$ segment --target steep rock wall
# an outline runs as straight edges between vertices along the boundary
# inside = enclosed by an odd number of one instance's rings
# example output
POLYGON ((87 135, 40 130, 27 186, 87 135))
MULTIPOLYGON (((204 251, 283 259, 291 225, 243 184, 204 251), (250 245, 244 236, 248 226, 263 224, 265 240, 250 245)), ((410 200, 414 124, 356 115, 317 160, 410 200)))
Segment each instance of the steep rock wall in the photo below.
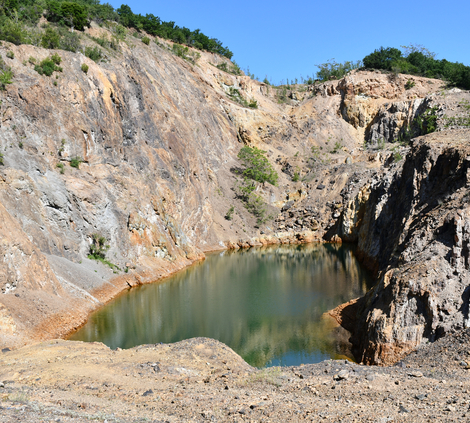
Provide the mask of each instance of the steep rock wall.
POLYGON ((470 130, 443 132, 416 139, 412 144, 411 149, 402 166, 395 165, 388 171, 377 175, 366 190, 368 194, 364 202, 364 191, 348 204, 339 227, 339 236, 357 241, 359 254, 378 276, 378 282, 368 294, 350 307, 345 314, 350 314, 353 308, 357 320, 349 328, 353 333, 352 339, 356 355, 359 360, 368 364, 390 364, 400 359, 425 341, 433 341, 447 333, 469 326, 469 288, 470 284, 469 257, 470 200, 468 193, 470 182, 470 130))

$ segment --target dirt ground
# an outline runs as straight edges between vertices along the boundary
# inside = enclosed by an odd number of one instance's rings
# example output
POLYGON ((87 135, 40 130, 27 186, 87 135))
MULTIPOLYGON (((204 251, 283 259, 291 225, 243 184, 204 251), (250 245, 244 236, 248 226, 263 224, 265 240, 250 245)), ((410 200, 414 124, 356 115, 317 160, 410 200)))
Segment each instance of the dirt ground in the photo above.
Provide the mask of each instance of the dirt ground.
POLYGON ((3 351, 0 355, 0 422, 83 422, 88 421, 121 422, 272 422, 320 421, 333 422, 399 422, 470 421, 470 329, 424 346, 393 367, 369 367, 342 360, 328 360, 317 364, 257 370, 251 367, 229 348, 220 342, 204 338, 196 338, 173 344, 146 345, 126 350, 111 350, 102 344, 54 340, 12 351, 3 351))

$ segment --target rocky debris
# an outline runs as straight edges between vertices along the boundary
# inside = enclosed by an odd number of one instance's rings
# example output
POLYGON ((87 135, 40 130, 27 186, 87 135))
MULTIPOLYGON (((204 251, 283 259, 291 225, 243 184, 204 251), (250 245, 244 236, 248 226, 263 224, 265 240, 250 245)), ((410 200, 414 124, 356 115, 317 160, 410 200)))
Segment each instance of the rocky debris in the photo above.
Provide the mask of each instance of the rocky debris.
POLYGON ((111 350, 101 344, 64 341, 52 341, 0 354, 0 422, 29 421, 83 422, 93 420, 114 422, 163 421, 175 422, 200 421, 269 421, 273 422, 300 421, 465 421, 469 416, 470 381, 467 370, 458 364, 462 357, 467 359, 470 334, 467 330, 423 346, 393 367, 369 367, 344 360, 331 360, 296 367, 252 368, 230 349, 217 341, 197 338, 173 344, 146 345, 126 350, 111 350), (153 371, 156 363, 160 371, 153 371))

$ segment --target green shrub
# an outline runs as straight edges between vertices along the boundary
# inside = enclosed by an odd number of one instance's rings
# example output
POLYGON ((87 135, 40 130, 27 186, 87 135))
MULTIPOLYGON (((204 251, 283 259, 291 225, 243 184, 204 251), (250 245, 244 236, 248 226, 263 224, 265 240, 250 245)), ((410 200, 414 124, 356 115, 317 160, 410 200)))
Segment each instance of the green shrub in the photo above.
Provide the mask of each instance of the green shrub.
POLYGON ((46 16, 48 21, 57 23, 82 31, 87 24, 87 18, 88 12, 86 6, 74 1, 64 1, 60 2, 56 0, 50 0, 46 2, 46 16))
POLYGON ((395 48, 387 48, 381 47, 377 50, 363 58, 363 63, 365 68, 372 69, 377 69, 392 70, 393 63, 394 63, 403 57, 401 51, 395 48))
POLYGON ((64 165, 63 163, 59 163, 55 166, 60 169, 60 174, 64 174, 65 172, 64 165))
POLYGON ((278 175, 265 156, 266 152, 255 147, 243 146, 237 156, 244 166, 242 173, 244 177, 248 178, 261 183, 267 182, 273 185, 277 185, 278 175))
POLYGON ((17 22, 6 18, 0 25, 0 39, 10 42, 16 45, 19 45, 24 43, 29 39, 29 34, 25 26, 21 21, 17 22))
POLYGON ((79 169, 80 165, 83 161, 83 159, 78 156, 74 156, 76 157, 71 158, 70 162, 70 166, 75 168, 79 169))
POLYGON ((29 63, 33 65, 35 65, 37 63, 37 59, 31 56, 30 56, 28 60, 29 63))
POLYGON ((145 44, 148 45, 149 45, 150 41, 150 38, 146 36, 144 37, 143 37, 141 41, 145 44))
POLYGON ((90 47, 86 47, 84 52, 85 56, 96 62, 98 62, 102 57, 102 50, 95 46, 94 48, 90 47))
POLYGON ((89 69, 89 66, 87 64, 83 63, 81 66, 81 69, 86 75, 89 69))
POLYGON ((225 216, 225 219, 230 221, 231 220, 233 219, 234 210, 235 210, 234 206, 232 205, 228 210, 225 216))
POLYGON ((6 57, 10 59, 14 59, 14 52, 10 50, 10 52, 9 50, 6 54, 6 57))
POLYGON ((248 107, 257 109, 258 108, 258 104, 256 99, 252 98, 248 104, 248 107))
POLYGON ((61 36, 60 41, 60 48, 67 51, 73 52, 77 52, 80 48, 80 38, 79 34, 75 32, 71 32, 67 31, 61 36))
POLYGON ((417 118, 418 126, 419 124, 421 134, 428 134, 436 131, 437 127, 437 117, 438 119, 437 112, 438 108, 439 107, 435 106, 427 109, 423 114, 423 115, 417 118))
POLYGON ((295 173, 294 171, 294 176, 292 177, 292 181, 295 182, 299 181, 300 177, 300 174, 297 170, 295 173))
POLYGON ((106 238, 98 234, 94 233, 93 235, 92 233, 92 243, 90 246, 89 254, 88 258, 93 259, 104 259, 106 254, 106 252, 110 247, 107 243, 107 242, 106 238))
POLYGON ((61 64, 62 58, 56 53, 51 56, 51 60, 57 65, 61 64))
POLYGON ((56 55, 53 55, 54 59, 52 58, 47 58, 41 61, 39 65, 35 65, 34 69, 41 75, 51 76, 52 75, 54 71, 62 72, 63 69, 56 64, 58 57, 61 61, 60 56, 56 55))
POLYGON ((336 141, 335 144, 334 149, 330 151, 330 153, 334 154, 338 153, 341 150, 342 146, 342 145, 340 141, 336 141))
POLYGON ((0 153, 0 165, 4 165, 4 159, 3 159, 4 157, 2 153, 0 153))
POLYGON ((4 91, 5 89, 6 91, 6 85, 14 83, 13 82, 12 77, 13 79, 13 73, 10 68, 6 70, 0 70, 0 90, 4 91))
POLYGON ((412 88, 416 85, 414 81, 410 79, 408 80, 407 81, 405 85, 405 89, 408 90, 412 88))
POLYGON ((60 36, 59 34, 53 27, 47 26, 43 35, 42 36, 41 41, 41 45, 43 48, 50 49, 55 49, 59 48, 60 42, 60 36))
POLYGON ((112 269, 120 270, 120 268, 114 264, 106 260, 106 253, 110 247, 107 243, 106 238, 96 233, 92 234, 92 243, 90 246, 88 257, 90 259, 95 260, 107 265, 112 269))

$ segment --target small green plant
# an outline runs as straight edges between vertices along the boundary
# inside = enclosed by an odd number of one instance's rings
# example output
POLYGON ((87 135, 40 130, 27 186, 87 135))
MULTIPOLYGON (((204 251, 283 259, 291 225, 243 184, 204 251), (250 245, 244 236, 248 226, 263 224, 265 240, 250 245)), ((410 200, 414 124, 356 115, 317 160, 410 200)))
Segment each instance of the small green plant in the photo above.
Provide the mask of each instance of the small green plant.
POLYGON ((330 151, 330 153, 335 154, 339 152, 342 148, 342 145, 340 141, 336 141, 333 150, 330 151))
POLYGON ((19 148, 22 149, 23 149, 24 145, 22 141, 21 140, 18 144, 19 148))
POLYGON ((385 139, 381 138, 377 140, 377 145, 378 149, 383 150, 385 147, 385 139))
POLYGON ((90 246, 88 257, 90 259, 95 260, 107 265, 112 269, 120 270, 120 268, 106 259, 106 253, 110 247, 107 243, 106 238, 96 233, 92 233, 92 242, 90 246))
POLYGON ((258 107, 258 103, 256 99, 252 98, 248 103, 248 107, 257 109, 258 107))
POLYGON ((416 118, 415 121, 418 126, 420 135, 425 135, 436 131, 437 127, 437 117, 438 119, 437 113, 438 107, 434 105, 434 107, 426 109, 424 113, 416 118))
POLYGON ((415 81, 414 81, 410 79, 405 83, 405 89, 408 90, 412 88, 416 85, 415 81))
POLYGON ((13 82, 13 73, 10 68, 7 70, 0 70, 0 89, 1 91, 5 91, 6 89, 6 85, 14 83, 13 82))
POLYGON ((58 84, 57 81, 54 81, 53 84, 55 86, 59 85, 58 84))
POLYGON ((87 64, 83 63, 81 66, 81 69, 86 75, 89 69, 89 66, 87 64))
POLYGON ((71 158, 70 162, 70 166, 75 168, 79 169, 80 165, 83 161, 83 159, 78 156, 74 156, 76 157, 71 158))
POLYGON ((6 57, 10 59, 14 59, 14 52, 10 50, 10 52, 9 50, 6 54, 6 57))
POLYGON ((2 153, 0 153, 0 165, 4 165, 4 157, 2 153))
POLYGON ((397 146, 392 149, 393 153, 393 156, 394 162, 398 162, 403 159, 403 157, 400 152, 398 146, 397 146))
POLYGON ((281 88, 277 90, 278 103, 280 104, 288 102, 287 88, 286 86, 282 86, 281 88))
POLYGON ((64 151, 66 142, 65 139, 62 139, 61 142, 61 147, 59 149, 59 154, 60 156, 63 151, 64 151))
POLYGON ((144 36, 141 41, 145 44, 148 45, 149 45, 150 41, 150 38, 146 36, 144 36))
POLYGON ((292 177, 292 181, 295 182, 299 181, 300 177, 300 172, 296 171, 295 173, 294 171, 294 176, 292 177))
POLYGON ((51 60, 57 65, 59 65, 62 61, 61 55, 60 57, 57 53, 55 53, 51 56, 51 60))
POLYGON ((63 163, 59 163, 55 166, 60 169, 60 174, 64 174, 65 172, 64 164, 63 163))
POLYGON ((37 63, 37 59, 31 56, 30 56, 28 60, 29 63, 33 65, 35 65, 37 63))
POLYGON ((233 219, 233 215, 235 210, 234 206, 232 205, 228 210, 225 216, 225 219, 231 221, 233 219))

